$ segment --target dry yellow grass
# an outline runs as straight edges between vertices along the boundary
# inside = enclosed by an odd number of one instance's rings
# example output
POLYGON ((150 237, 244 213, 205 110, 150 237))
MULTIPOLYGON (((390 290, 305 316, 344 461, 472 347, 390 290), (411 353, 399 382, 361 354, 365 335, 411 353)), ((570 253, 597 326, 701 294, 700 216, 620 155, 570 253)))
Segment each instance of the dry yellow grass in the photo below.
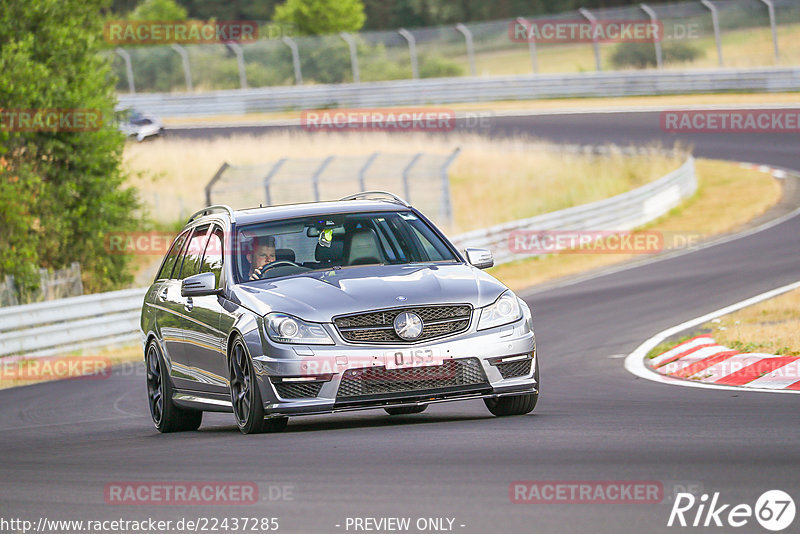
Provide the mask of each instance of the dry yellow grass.
POLYGON ((666 156, 654 148, 648 152, 636 155, 625 155, 618 149, 607 155, 592 155, 550 151, 524 140, 507 140, 488 144, 468 143, 460 157, 453 166, 451 174, 451 185, 456 224, 453 233, 481 228, 500 223, 550 212, 610 197, 643 185, 679 167, 682 161, 681 155, 666 156))
POLYGON ((714 339, 721 344, 745 352, 761 352, 770 354, 800 356, 800 290, 796 290, 757 304, 721 318, 719 323, 711 323, 714 339))
MULTIPOLYGON (((455 134, 448 136, 432 136, 421 134, 364 133, 340 134, 293 132, 285 131, 257 136, 237 136, 211 140, 177 139, 164 138, 141 144, 129 144, 125 151, 125 163, 135 176, 128 184, 137 187, 144 202, 149 204, 155 217, 165 221, 173 221, 203 207, 205 202, 203 188, 223 162, 240 165, 273 162, 283 157, 296 158, 324 157, 332 154, 364 156, 376 151, 387 153, 410 153, 422 152, 446 154, 461 146, 462 152, 449 171, 456 224, 446 231, 456 233, 610 197, 653 180, 678 167, 682 156, 664 156, 655 149, 637 156, 625 156, 618 150, 606 156, 554 152, 544 144, 522 139, 489 140, 474 134, 455 134)), ((253 186, 252 206, 263 200, 259 184, 253 186)), ((341 195, 353 192, 342 190, 341 195)))
MULTIPOLYGON (((722 29, 722 49, 725 67, 767 67, 775 65, 771 29, 766 27, 732 30, 722 29)), ((594 71, 596 67, 591 43, 577 44, 540 44, 537 48, 537 58, 540 74, 594 71)), ((479 75, 507 75, 532 73, 530 56, 526 44, 520 44, 514 48, 476 54, 476 65, 479 75)), ((697 39, 686 39, 688 44, 701 50, 702 54, 692 61, 682 62, 667 61, 664 67, 674 69, 716 68, 718 64, 716 44, 710 30, 707 35, 697 39)), ((778 30, 780 65, 796 65, 800 59, 800 24, 780 24, 778 30)), ((609 43, 600 45, 602 68, 607 71, 615 68, 611 60, 617 44, 609 43)), ((456 60, 466 64, 466 59, 457 56, 456 60)))
MULTIPOLYGON (((680 207, 648 226, 646 230, 664 232, 666 248, 673 244, 681 244, 680 238, 684 236, 696 240, 731 231, 760 215, 780 199, 780 185, 770 175, 749 169, 745 169, 734 163, 700 159, 696 163, 698 182, 698 193, 680 207)), ((495 267, 489 272, 513 289, 520 290, 536 284, 637 258, 632 254, 573 254, 565 253, 542 258, 533 258, 495 267)))

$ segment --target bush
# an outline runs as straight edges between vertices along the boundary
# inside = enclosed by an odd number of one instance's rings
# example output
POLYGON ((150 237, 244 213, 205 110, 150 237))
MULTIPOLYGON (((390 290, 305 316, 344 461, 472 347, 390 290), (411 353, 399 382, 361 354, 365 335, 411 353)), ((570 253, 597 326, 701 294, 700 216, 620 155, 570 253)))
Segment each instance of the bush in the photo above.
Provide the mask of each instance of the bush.
POLYGON ((419 71, 420 78, 450 77, 461 76, 464 74, 464 68, 459 64, 437 55, 419 55, 419 71))
MULTIPOLYGON (((611 63, 616 68, 647 68, 657 65, 654 43, 620 43, 616 47, 611 57, 611 63)), ((664 62, 685 62, 692 61, 704 55, 703 51, 697 47, 682 41, 662 42, 662 53, 664 62)))

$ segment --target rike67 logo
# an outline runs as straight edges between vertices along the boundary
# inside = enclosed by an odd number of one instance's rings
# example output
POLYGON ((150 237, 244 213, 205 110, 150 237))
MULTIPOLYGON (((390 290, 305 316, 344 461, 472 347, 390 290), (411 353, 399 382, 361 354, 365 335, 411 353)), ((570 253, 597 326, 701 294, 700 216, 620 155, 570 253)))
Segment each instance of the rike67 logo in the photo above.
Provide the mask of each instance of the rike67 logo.
POLYGON ((666 526, 696 527, 723 526, 736 528, 751 524, 753 518, 765 529, 777 532, 785 529, 791 525, 795 517, 796 509, 792 497, 782 490, 770 490, 763 493, 757 500, 754 507, 744 503, 734 505, 721 502, 719 492, 715 492, 709 499, 709 494, 703 494, 698 498, 690 493, 679 493, 676 497, 666 526))

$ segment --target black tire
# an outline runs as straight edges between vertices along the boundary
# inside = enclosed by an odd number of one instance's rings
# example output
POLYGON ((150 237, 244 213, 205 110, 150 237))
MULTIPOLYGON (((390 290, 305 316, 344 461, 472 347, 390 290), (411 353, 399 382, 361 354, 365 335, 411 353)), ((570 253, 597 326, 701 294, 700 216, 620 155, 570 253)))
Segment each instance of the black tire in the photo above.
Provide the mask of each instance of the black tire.
POLYGON ((264 406, 258 386, 255 382, 255 375, 251 358, 241 337, 237 337, 234 341, 229 358, 230 385, 231 399, 234 414, 238 427, 243 434, 254 434, 268 432, 279 432, 286 428, 288 421, 287 417, 265 418, 264 406))
POLYGON ((147 376, 148 402, 153 423, 159 432, 166 433, 197 430, 201 424, 203 412, 181 408, 172 402, 173 387, 158 345, 155 341, 151 341, 147 347, 145 363, 147 368, 147 376))
POLYGON ((524 415, 533 411, 538 401, 540 383, 539 378, 539 373, 538 356, 535 363, 534 373, 533 377, 536 381, 537 392, 535 393, 496 398, 491 398, 483 399, 488 410, 494 415, 499 417, 501 416, 524 415))
POLYGON ((490 398, 484 399, 485 404, 488 409, 493 415, 498 416, 525 415, 533 411, 538 401, 538 393, 526 394, 495 398, 490 398))
POLYGON ((427 409, 428 405, 412 406, 405 407, 383 408, 389 415, 404 415, 421 413, 427 409))

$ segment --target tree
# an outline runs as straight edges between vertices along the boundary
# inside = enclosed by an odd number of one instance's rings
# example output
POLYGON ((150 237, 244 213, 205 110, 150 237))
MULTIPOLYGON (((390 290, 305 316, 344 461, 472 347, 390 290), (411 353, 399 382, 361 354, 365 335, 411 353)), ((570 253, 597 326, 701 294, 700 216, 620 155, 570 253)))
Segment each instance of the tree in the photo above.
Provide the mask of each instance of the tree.
POLYGON ((141 21, 166 21, 185 20, 187 17, 187 10, 183 6, 179 5, 173 0, 143 0, 130 15, 130 19, 141 21))
POLYGON ((34 274, 39 267, 62 268, 75 261, 81 262, 85 288, 91 290, 104 290, 130 282, 126 256, 107 254, 103 240, 109 232, 128 230, 132 227, 137 203, 134 191, 122 188, 125 178, 120 166, 124 138, 112 120, 116 96, 108 58, 99 53, 102 47, 102 0, 30 0, 25 2, 0 2, 0 104, 0 229, 0 275, 12 274, 23 289, 35 286, 34 274), (19 131, 8 118, 21 110, 57 110, 64 115, 90 109, 102 118, 97 128, 60 128, 56 131, 19 131))
POLYGON ((284 4, 276 7, 274 18, 276 22, 292 25, 300 35, 315 35, 332 34, 340 32, 355 32, 361 29, 365 22, 364 6, 361 0, 289 0, 284 4))

